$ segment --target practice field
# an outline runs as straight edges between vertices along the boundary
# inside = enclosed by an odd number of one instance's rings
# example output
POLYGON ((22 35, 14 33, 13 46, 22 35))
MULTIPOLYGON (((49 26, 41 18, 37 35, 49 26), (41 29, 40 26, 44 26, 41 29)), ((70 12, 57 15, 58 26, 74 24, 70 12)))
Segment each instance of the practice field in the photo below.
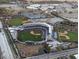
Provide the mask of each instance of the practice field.
POLYGON ((78 34, 74 32, 69 32, 65 34, 61 33, 63 34, 59 33, 61 34, 58 33, 58 40, 61 41, 72 41, 70 42, 78 41, 78 34))
POLYGON ((17 17, 10 20, 7 20, 8 25, 11 26, 17 26, 22 25, 24 21, 27 21, 27 19, 25 19, 22 17, 17 17))
POLYGON ((77 41, 78 39, 78 34, 74 32, 69 32, 68 35, 70 37, 70 41, 77 41))
POLYGON ((18 31, 18 40, 23 42, 28 41, 42 41, 43 40, 42 33, 43 32, 41 32, 37 34, 31 32, 33 31, 29 30, 27 31, 25 30, 23 31, 18 31))

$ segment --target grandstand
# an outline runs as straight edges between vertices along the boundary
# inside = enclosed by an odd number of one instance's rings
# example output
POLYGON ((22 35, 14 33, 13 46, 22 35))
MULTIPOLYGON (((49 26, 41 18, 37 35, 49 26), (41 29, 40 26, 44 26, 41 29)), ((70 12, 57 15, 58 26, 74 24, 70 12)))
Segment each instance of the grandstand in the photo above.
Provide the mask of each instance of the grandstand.
POLYGON ((51 26, 45 23, 27 23, 29 24, 25 24, 21 26, 17 27, 16 31, 17 29, 17 41, 24 42, 34 42, 39 43, 46 42, 47 41, 47 37, 50 35, 51 37, 52 31, 51 33, 52 29, 51 31, 51 26), (34 35, 34 33, 35 33, 35 34, 34 35), (37 34, 38 34, 38 35, 37 36, 37 34))

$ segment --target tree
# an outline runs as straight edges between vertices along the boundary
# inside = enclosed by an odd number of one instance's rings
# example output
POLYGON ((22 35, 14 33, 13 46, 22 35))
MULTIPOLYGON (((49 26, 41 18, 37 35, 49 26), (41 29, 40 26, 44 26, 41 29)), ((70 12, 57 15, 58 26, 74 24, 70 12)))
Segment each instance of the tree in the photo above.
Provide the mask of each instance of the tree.
POLYGON ((50 48, 48 45, 49 44, 44 44, 44 49, 45 53, 49 53, 51 49, 50 48))
POLYGON ((70 59, 76 59, 76 57, 72 55, 70 55, 70 59))

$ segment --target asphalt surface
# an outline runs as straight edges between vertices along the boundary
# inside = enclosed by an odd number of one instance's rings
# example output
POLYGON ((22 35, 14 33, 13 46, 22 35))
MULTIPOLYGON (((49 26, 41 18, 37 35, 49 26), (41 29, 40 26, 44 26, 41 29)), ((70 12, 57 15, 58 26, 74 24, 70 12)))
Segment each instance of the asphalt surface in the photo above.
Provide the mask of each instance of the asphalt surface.
MULTIPOLYGON (((5 20, 4 16, 2 20, 1 18, 2 25, 3 27, 2 31, 3 30, 6 35, 6 39, 10 48, 12 55, 13 53, 13 58, 16 59, 20 59, 20 56, 17 49, 16 45, 14 43, 13 38, 11 34, 5 21, 5 20)), ((10 59, 11 59, 11 58, 10 57, 10 59)))
POLYGON ((52 53, 42 55, 30 57, 26 58, 27 59, 52 59, 60 57, 67 56, 75 54, 78 54, 78 48, 74 48, 74 49, 63 50, 63 51, 52 53))
MULTIPOLYGON (((3 59, 14 59, 14 57, 13 56, 10 48, 6 37, 4 31, 1 29, 0 36, 0 44, 2 51, 3 55, 3 59)), ((2 28, 3 28, 1 22, 0 23, 0 28, 2 28)))

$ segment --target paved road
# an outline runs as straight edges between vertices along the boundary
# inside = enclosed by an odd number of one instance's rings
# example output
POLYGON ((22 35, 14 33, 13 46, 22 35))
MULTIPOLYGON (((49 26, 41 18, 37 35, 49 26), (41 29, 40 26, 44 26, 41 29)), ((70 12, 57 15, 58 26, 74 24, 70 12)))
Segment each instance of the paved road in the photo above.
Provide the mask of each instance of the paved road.
POLYGON ((75 54, 79 53, 78 52, 78 48, 73 48, 75 49, 71 49, 58 52, 47 54, 37 56, 25 58, 28 59, 52 59, 60 57, 67 56, 75 54))
MULTIPOLYGON (((2 50, 3 56, 4 59, 14 59, 10 48, 6 37, 4 31, 1 29, 0 36, 0 45, 2 50)), ((2 28, 3 28, 1 22, 0 23, 0 28, 2 28)))
POLYGON ((17 4, 0 4, 0 8, 5 7, 3 8, 10 7, 17 7, 17 4))
POLYGON ((17 49, 15 44, 14 43, 13 38, 9 30, 8 31, 8 27, 4 19, 5 18, 1 19, 2 25, 3 25, 3 29, 6 35, 7 39, 6 40, 8 41, 9 47, 12 49, 10 49, 13 55, 14 59, 17 59, 15 58, 20 59, 20 56, 17 49))

